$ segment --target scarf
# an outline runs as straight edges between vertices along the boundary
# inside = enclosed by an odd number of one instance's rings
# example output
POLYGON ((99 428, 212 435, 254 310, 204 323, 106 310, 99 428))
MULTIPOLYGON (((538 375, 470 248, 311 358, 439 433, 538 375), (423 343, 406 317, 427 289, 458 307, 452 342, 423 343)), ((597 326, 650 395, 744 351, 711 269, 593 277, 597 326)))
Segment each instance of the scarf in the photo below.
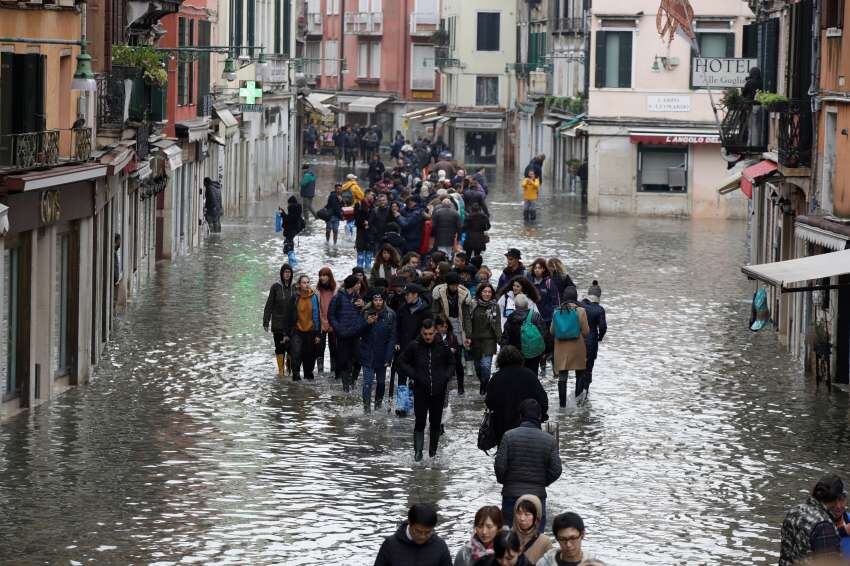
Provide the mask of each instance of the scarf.
POLYGON ((470 541, 471 552, 471 556, 473 563, 483 557, 488 555, 492 555, 494 552, 493 548, 487 548, 484 543, 480 541, 476 534, 473 534, 470 541))

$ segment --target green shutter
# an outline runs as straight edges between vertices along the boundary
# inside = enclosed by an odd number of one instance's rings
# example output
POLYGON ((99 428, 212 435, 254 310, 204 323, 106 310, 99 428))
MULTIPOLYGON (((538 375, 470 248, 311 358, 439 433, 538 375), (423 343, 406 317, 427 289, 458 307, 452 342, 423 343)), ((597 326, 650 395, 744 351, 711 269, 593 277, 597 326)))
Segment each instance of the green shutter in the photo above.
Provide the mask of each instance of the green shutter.
POLYGON ((726 34, 726 52, 725 56, 728 58, 735 58, 735 34, 726 34))
POLYGON ((743 28, 743 40, 742 57, 747 58, 756 58, 758 55, 757 39, 758 41, 758 24, 746 24, 743 28))
POLYGON ((632 58, 632 32, 620 32, 619 59, 619 74, 618 87, 623 88, 631 88, 632 58))
POLYGON ((595 71, 595 84, 596 88, 601 88, 605 87, 605 71, 606 49, 606 36, 607 32, 601 31, 596 31, 596 38, 595 71))

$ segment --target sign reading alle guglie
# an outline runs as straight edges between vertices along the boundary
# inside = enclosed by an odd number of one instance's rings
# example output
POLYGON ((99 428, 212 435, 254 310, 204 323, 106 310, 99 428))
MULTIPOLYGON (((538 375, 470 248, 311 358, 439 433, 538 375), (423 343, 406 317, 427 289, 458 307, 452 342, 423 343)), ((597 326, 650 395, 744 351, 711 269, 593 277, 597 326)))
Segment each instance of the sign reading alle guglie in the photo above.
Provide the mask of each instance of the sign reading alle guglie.
POLYGON ((743 87, 751 68, 757 66, 757 59, 745 58, 712 58, 698 57, 693 59, 692 68, 692 86, 697 87, 726 88, 731 87, 743 87))

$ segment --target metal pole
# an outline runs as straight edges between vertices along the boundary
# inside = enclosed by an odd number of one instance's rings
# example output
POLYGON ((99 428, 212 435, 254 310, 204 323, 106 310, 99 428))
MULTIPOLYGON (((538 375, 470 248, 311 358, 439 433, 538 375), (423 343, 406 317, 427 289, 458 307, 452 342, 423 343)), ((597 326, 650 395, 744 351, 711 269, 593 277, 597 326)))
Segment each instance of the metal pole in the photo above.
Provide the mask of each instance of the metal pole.
MULTIPOLYGON (((20 43, 39 44, 62 45, 81 46, 83 40, 70 40, 30 38, 18 37, 0 37, 0 43, 20 43)), ((85 26, 85 16, 83 15, 82 20, 85 26)), ((85 32, 83 29, 82 37, 85 38, 85 32)))

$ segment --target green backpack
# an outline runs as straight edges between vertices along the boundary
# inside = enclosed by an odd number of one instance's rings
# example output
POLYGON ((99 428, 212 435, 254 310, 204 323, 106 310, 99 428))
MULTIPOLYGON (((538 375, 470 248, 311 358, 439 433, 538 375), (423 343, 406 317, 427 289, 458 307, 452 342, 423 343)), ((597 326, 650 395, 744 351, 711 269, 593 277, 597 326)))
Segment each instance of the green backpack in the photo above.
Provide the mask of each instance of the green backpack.
POLYGON ((521 349, 523 356, 527 359, 534 358, 542 354, 545 350, 545 343, 544 339, 536 325, 532 321, 533 311, 529 310, 528 314, 525 319, 521 327, 521 349))

